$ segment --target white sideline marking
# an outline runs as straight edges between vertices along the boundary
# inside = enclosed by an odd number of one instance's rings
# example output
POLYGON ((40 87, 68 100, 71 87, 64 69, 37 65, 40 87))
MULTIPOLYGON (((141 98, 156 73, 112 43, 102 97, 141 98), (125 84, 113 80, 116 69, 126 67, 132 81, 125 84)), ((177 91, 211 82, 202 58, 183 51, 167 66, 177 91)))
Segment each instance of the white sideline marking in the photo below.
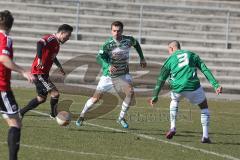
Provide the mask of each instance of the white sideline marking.
POLYGON ((41 115, 48 116, 49 116, 49 114, 37 111, 33 110, 30 110, 30 112, 36 113, 41 115))
MULTIPOLYGON (((141 137, 146 139, 158 141, 164 143, 173 145, 182 147, 188 149, 196 151, 198 151, 208 154, 214 155, 219 157, 226 158, 230 160, 240 160, 239 158, 233 157, 229 155, 217 153, 217 152, 210 151, 203 149, 190 146, 181 144, 180 143, 172 142, 153 137, 147 135, 141 134, 136 133, 125 130, 118 129, 104 126, 90 123, 85 122, 85 124, 87 124, 91 126, 93 126, 110 130, 119 132, 128 133, 141 137)), ((37 111, 32 110, 32 112, 36 112, 35 113, 47 116, 50 114, 48 114, 37 111)), ((75 124, 75 121, 71 121, 74 122, 75 124)))
MULTIPOLYGON (((66 150, 55 148, 44 147, 32 145, 22 144, 21 142, 20 147, 23 147, 33 149, 37 149, 51 151, 64 152, 74 154, 86 155, 95 156, 109 157, 114 158, 120 159, 133 160, 148 160, 146 159, 135 158, 133 157, 121 156, 113 155, 103 154, 88 152, 74 151, 70 150, 66 150)), ((5 142, 1 142, 0 140, 0 144, 4 144, 4 145, 8 143, 5 142)))

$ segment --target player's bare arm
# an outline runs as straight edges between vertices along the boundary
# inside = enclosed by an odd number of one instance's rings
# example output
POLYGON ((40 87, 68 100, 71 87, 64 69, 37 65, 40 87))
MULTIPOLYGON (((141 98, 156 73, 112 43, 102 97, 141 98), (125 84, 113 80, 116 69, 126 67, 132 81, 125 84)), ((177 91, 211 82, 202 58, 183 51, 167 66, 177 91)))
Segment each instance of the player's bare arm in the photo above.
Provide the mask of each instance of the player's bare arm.
POLYGON ((54 62, 63 76, 65 75, 65 72, 63 68, 62 67, 62 66, 56 57, 55 57, 53 62, 54 62))
POLYGON ((31 83, 33 82, 34 78, 31 73, 30 73, 26 71, 21 67, 13 62, 8 56, 2 55, 0 57, 0 63, 1 63, 6 67, 21 74, 22 74, 23 78, 24 77, 31 83))
POLYGON ((66 74, 64 70, 62 69, 64 68, 59 68, 59 69, 63 76, 66 74))

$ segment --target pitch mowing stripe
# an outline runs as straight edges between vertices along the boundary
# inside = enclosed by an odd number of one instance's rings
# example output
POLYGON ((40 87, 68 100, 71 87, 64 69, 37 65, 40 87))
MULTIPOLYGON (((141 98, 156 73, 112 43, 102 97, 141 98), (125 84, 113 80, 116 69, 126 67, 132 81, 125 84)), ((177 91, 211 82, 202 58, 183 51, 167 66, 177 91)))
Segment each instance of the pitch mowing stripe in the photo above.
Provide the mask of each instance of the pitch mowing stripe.
POLYGON ((229 155, 217 153, 217 152, 210 151, 199 148, 194 147, 174 142, 171 142, 157 138, 142 134, 140 134, 124 130, 117 129, 109 127, 99 125, 90 123, 86 123, 85 121, 85 124, 89 124, 88 125, 97 127, 106 129, 119 132, 129 133, 139 137, 145 138, 146 139, 158 141, 164 143, 173 145, 182 147, 188 149, 196 151, 199 151, 207 154, 211 154, 219 157, 226 158, 230 160, 240 160, 239 158, 233 157, 229 155))
MULTIPOLYGON (((22 144, 21 142, 20 146, 23 147, 33 149, 43 150, 50 151, 64 152, 73 154, 88 155, 98 157, 96 156, 108 157, 120 159, 133 160, 149 160, 147 159, 143 159, 131 157, 123 156, 111 155, 103 154, 88 152, 74 151, 70 150, 66 150, 55 148, 44 147, 33 145, 22 144)), ((6 145, 8 143, 6 142, 1 142, 0 140, 0 144, 6 145)))
MULTIPOLYGON (((165 111, 169 111, 169 108, 160 108, 162 107, 158 108, 160 107, 157 108, 156 106, 152 107, 151 106, 145 107, 136 107, 134 106, 130 108, 131 110, 136 109, 146 109, 153 110, 151 109, 165 111)), ((187 109, 180 109, 181 112, 189 112, 190 109, 192 111, 190 112, 195 112, 199 113, 200 109, 199 111, 199 107, 198 110, 195 110, 196 107, 195 106, 191 106, 191 108, 187 109)), ((223 112, 222 112, 217 112, 216 113, 221 114, 236 115, 240 115, 240 113, 223 112)), ((47 114, 40 112, 32 110, 30 110, 31 112, 40 113, 38 114, 49 116, 49 114, 47 114)), ((72 104, 83 104, 81 103, 75 102, 72 104)), ((121 105, 117 105, 116 107, 121 107, 121 105)), ((74 113, 79 113, 80 115, 80 112, 71 112, 74 113)), ((28 102, 27 99, 26 102, 28 102)), ((211 112, 211 107, 210 110, 211 112)), ((50 102, 49 100, 48 102, 50 102)), ((212 112, 214 113, 216 112, 214 112, 212 112)))
MULTIPOLYGON (((146 139, 158 141, 164 143, 173 145, 178 146, 180 146, 187 149, 198 151, 208 154, 211 154, 219 157, 226 158, 230 160, 240 160, 239 158, 233 157, 229 155, 217 153, 217 152, 210 151, 199 148, 194 147, 186 145, 180 144, 181 143, 172 142, 168 141, 153 137, 147 135, 141 134, 136 133, 124 130, 122 130, 114 128, 104 126, 90 123, 85 122, 85 124, 89 124, 88 125, 97 127, 106 129, 115 131, 119 132, 128 133, 141 137, 146 139)), ((42 115, 50 116, 49 115, 49 114, 44 113, 37 111, 31 111, 42 115)), ((71 121, 74 122, 75 124, 75 121, 71 121)))
MULTIPOLYGON (((34 110, 30 110, 30 112, 31 112, 42 115, 47 116, 51 116, 49 114, 37 111, 34 110)), ((236 113, 226 112, 216 112, 220 114, 236 115, 240 115, 240 113, 236 113)), ((188 112, 190 111, 186 109, 182 109, 181 112, 188 112)), ((148 108, 140 107, 135 108, 138 109, 146 109, 148 108)), ((198 114, 199 110, 191 110, 191 112, 197 112, 198 114)), ((162 109, 160 110, 169 111, 169 109, 168 109, 162 109)), ((159 110, 161 109, 155 108, 153 109, 159 110)), ((81 113, 79 112, 71 112, 74 113, 81 113)), ((132 109, 134 109, 133 107, 132 109)))

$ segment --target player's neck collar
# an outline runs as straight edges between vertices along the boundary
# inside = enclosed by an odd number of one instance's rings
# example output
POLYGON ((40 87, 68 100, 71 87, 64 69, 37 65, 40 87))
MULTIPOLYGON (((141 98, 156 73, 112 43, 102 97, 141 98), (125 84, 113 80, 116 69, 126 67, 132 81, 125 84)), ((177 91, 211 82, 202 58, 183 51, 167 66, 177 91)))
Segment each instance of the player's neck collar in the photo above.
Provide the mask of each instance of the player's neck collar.
POLYGON ((52 34, 56 39, 59 44, 61 44, 61 43, 58 38, 55 32, 54 34, 52 34))
POLYGON ((123 36, 122 34, 120 40, 115 39, 117 38, 112 37, 113 40, 117 43, 121 42, 122 38, 123 40, 123 36))

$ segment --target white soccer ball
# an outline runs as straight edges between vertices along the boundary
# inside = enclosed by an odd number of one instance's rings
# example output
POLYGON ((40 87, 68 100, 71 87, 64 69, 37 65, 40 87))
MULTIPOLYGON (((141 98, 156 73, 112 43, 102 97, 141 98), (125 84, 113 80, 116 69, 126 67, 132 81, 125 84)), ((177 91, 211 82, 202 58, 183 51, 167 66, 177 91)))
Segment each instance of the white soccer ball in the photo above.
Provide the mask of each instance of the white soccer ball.
POLYGON ((61 126, 66 126, 70 124, 71 120, 71 114, 69 112, 65 111, 61 111, 57 114, 56 119, 57 123, 61 126))

